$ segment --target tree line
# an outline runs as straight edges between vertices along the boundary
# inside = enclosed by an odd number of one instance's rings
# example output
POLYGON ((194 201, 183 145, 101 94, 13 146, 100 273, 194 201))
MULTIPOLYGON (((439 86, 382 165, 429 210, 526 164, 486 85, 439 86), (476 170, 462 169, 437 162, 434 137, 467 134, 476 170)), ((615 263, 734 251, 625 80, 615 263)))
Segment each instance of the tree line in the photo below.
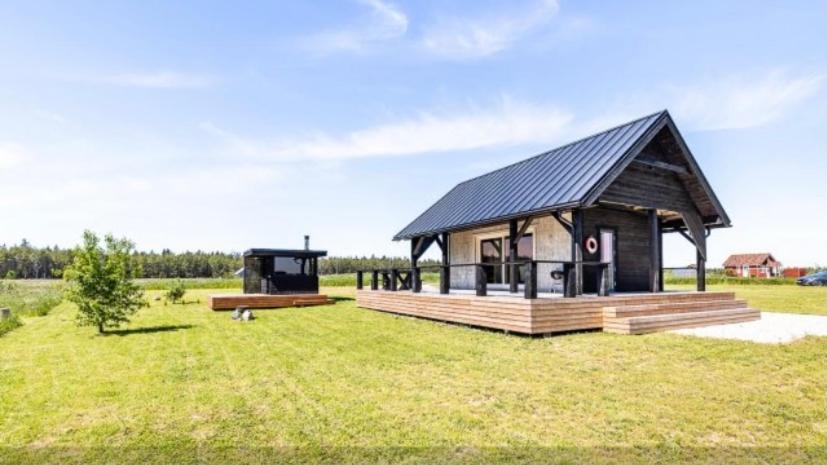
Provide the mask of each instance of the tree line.
MULTIPOLYGON (((213 252, 198 251, 177 253, 165 249, 160 252, 150 251, 131 251, 132 264, 139 266, 140 274, 136 277, 145 278, 215 278, 230 277, 243 266, 241 253, 213 252)), ((58 246, 36 247, 24 239, 19 245, 0 245, 0 279, 54 279, 61 278, 65 269, 71 264, 77 251, 73 248, 62 248, 58 246)), ((353 273, 358 270, 366 270, 378 268, 402 268, 410 266, 410 258, 381 256, 363 256, 361 257, 326 257, 319 260, 319 274, 353 273)), ((433 265, 438 264, 436 260, 421 260, 419 265, 433 265)))

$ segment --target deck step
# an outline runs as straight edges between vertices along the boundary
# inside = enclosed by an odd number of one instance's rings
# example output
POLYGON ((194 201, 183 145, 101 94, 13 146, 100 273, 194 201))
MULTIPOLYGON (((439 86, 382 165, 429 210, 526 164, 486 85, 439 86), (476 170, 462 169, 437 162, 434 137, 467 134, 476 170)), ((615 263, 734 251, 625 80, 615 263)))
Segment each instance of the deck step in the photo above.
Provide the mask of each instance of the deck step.
POLYGON ((723 300, 714 300, 683 302, 661 303, 634 305, 608 307, 604 307, 603 314, 605 318, 619 318, 639 316, 667 314, 695 312, 714 310, 742 308, 746 308, 747 304, 745 300, 737 299, 725 299, 723 300))
POLYGON ((714 325, 752 321, 760 319, 760 311, 750 308, 727 308, 702 311, 637 316, 617 318, 604 318, 604 332, 623 334, 642 334, 684 328, 700 327, 714 325))

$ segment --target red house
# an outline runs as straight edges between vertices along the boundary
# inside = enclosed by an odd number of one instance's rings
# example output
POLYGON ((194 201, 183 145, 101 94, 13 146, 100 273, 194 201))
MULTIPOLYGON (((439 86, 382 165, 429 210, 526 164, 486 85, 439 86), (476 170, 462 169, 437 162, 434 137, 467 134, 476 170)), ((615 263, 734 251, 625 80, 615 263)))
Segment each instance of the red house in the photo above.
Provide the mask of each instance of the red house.
POLYGON ((775 260, 771 253, 751 253, 749 254, 736 254, 730 255, 724 263, 725 273, 729 276, 760 278, 767 278, 780 276, 781 272, 781 263, 775 260))

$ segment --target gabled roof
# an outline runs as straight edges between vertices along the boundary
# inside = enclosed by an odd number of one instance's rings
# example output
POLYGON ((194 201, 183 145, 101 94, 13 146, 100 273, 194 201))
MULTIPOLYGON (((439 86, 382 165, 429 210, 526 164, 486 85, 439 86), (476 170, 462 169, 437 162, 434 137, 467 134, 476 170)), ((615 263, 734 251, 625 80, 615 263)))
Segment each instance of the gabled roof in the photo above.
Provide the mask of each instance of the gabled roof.
POLYGON ((758 266, 761 266, 769 264, 774 264, 778 263, 770 253, 750 253, 748 254, 734 254, 729 256, 724 263, 724 267, 758 266))
POLYGON ((635 120, 543 153, 478 177, 460 183, 395 236, 394 241, 499 222, 532 214, 591 205, 608 185, 660 130, 668 126, 685 153, 688 164, 716 208, 721 225, 729 225, 729 220, 676 129, 668 112, 664 110, 635 120))

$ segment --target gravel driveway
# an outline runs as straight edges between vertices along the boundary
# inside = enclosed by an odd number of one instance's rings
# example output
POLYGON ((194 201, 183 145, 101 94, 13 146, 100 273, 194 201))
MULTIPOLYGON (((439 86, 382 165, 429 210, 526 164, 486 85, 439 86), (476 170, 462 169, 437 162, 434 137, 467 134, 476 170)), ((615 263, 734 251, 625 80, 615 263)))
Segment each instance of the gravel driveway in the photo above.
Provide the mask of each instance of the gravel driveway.
POLYGON ((827 336, 827 316, 806 315, 782 313, 762 312, 760 320, 743 323, 718 325, 698 328, 690 328, 671 331, 673 333, 703 337, 743 340, 761 343, 787 343, 804 337, 808 335, 827 336))

